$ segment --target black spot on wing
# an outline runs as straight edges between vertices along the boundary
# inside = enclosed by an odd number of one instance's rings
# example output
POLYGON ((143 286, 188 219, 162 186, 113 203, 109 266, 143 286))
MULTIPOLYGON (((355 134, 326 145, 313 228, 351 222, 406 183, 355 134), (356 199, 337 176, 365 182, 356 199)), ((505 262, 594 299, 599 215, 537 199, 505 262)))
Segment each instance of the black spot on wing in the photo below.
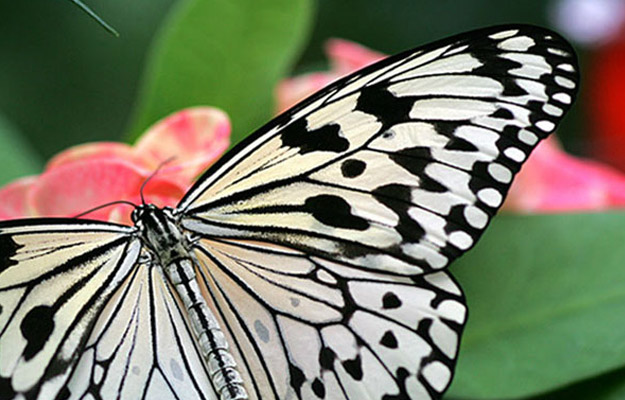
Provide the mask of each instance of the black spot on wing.
POLYGON ((374 116, 386 126, 392 125, 409 120, 409 114, 412 109, 415 101, 409 97, 397 97, 387 90, 378 85, 373 85, 362 89, 359 95, 356 108, 358 110, 374 116))
POLYGON ((315 378, 315 379, 312 384, 312 389, 316 396, 321 399, 325 398, 326 391, 323 383, 319 378, 315 378))
POLYGON ((385 332, 380 341, 380 344, 386 347, 391 349, 395 349, 398 347, 398 343, 396 337, 392 331, 389 330, 385 332))
POLYGON ((315 219, 324 224, 333 227, 360 230, 366 230, 369 226, 369 222, 363 218, 352 214, 350 205, 343 198, 332 195, 323 194, 323 195, 314 196, 306 199, 304 207, 305 211, 309 212, 315 219))
POLYGON ((20 324, 20 328, 22 335, 27 342, 24 352, 24 359, 27 361, 31 359, 42 350, 44 346, 54 329, 54 310, 51 306, 41 305, 34 308, 28 312, 20 324))
POLYGON ((477 152, 480 150, 472 143, 462 138, 458 137, 453 137, 449 142, 444 148, 447 150, 454 151, 477 152))
POLYGON ((341 165, 341 171, 343 176, 347 178, 354 178, 359 176, 365 171, 366 167, 366 163, 360 160, 354 159, 349 159, 344 161, 341 165))
POLYGON ((293 364, 289 363, 290 384, 293 389, 297 395, 297 398, 301 398, 301 391, 303 384, 305 381, 305 376, 302 370, 293 364))
POLYGON ((22 246, 18 245, 9 235, 0 235, 0 273, 11 266, 18 263, 12 259, 18 251, 22 246))
POLYGON ((359 354, 354 359, 348 360, 343 361, 342 364, 346 371, 354 380, 358 381, 362 380, 363 377, 362 362, 359 354))
POLYGON ((294 122, 283 129, 281 136, 282 144, 287 147, 298 148, 301 154, 317 151, 342 152, 349 148, 349 141, 340 135, 340 126, 337 124, 328 124, 316 129, 308 129, 306 119, 301 119, 294 122))
POLYGON ((401 300, 393 293, 391 292, 386 292, 382 298, 382 305, 384 309, 394 309, 399 308, 402 304, 401 300))
POLYGON ((495 118, 503 119, 507 120, 511 120, 516 119, 514 115, 511 111, 503 107, 498 109, 491 115, 495 118))
POLYGON ((321 367, 322 368, 326 370, 333 370, 334 368, 334 362, 336 358, 336 355, 333 350, 327 347, 323 347, 320 352, 319 357, 319 363, 321 367))

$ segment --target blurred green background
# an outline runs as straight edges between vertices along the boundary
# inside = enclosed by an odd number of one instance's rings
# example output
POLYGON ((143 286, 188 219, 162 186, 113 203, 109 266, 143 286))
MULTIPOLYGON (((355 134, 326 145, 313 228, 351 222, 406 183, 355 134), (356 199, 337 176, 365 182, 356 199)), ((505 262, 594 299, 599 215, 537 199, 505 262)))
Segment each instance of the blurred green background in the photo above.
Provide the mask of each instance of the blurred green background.
MULTIPOLYGON (((3 17, 0 26, 0 116, 12 126, 24 148, 30 148, 29 162, 24 169, 7 170, 0 172, 0 183, 16 176, 31 173, 53 154, 74 144, 97 140, 125 140, 130 130, 136 135, 152 121, 145 119, 135 126, 137 105, 147 100, 140 98, 139 88, 147 80, 145 72, 155 66, 147 61, 157 59, 162 50, 163 36, 172 34, 166 23, 185 1, 159 0, 115 0, 87 2, 96 12, 121 33, 119 38, 113 37, 68 1, 30 0, 26 2, 0 0, 0 13, 3 17)), ((459 32, 488 25, 511 22, 523 22, 549 26, 545 2, 538 0, 504 3, 493 0, 479 0, 468 2, 395 0, 387 2, 372 0, 349 0, 339 1, 322 0, 312 3, 314 9, 307 14, 308 26, 302 27, 298 42, 289 63, 295 63, 295 72, 320 68, 327 63, 322 52, 324 41, 332 36, 351 39, 389 54, 459 32)), ((210 46, 218 48, 220 42, 230 42, 232 21, 218 21, 220 26, 214 27, 202 50, 214 57, 200 67, 208 73, 219 69, 220 57, 210 46)), ((217 104, 212 97, 254 97, 263 95, 243 88, 238 93, 204 93, 205 104, 217 104)), ((253 4, 255 12, 270 7, 271 2, 253 4)), ((167 102, 168 93, 164 93, 155 101, 167 102)), ((173 46, 184 47, 191 44, 183 42, 173 46)), ((170 76, 170 79, 185 79, 184 76, 170 76)), ((237 131, 239 137, 249 133, 237 131)), ((256 126, 265 120, 256 119, 256 126)), ((269 117, 269 111, 265 111, 265 119, 269 117)))
MULTIPOLYGON (((91 0, 86 3, 120 33, 120 38, 113 37, 68 1, 33 0, 25 1, 0 0, 0 160, 0 185, 20 176, 38 173, 52 155, 72 145, 98 140, 131 141, 153 122, 182 107, 202 104, 222 107, 233 120, 233 141, 239 141, 273 115, 273 91, 277 82, 290 74, 326 69, 327 65, 322 46, 329 37, 346 38, 389 54, 467 30, 501 23, 530 23, 557 29, 551 15, 554 1, 528 0, 522 2, 427 0, 420 1, 398 0, 262 0, 91 0)), ((498 217, 481 243, 452 267, 467 294, 471 314, 461 350, 456 379, 446 399, 625 399, 625 307, 623 229, 625 218, 621 213, 498 217)), ((571 111, 558 133, 568 150, 585 154, 587 126, 582 108, 586 87, 583 83, 580 103, 571 111)), ((584 70, 590 50, 575 43, 584 70)))

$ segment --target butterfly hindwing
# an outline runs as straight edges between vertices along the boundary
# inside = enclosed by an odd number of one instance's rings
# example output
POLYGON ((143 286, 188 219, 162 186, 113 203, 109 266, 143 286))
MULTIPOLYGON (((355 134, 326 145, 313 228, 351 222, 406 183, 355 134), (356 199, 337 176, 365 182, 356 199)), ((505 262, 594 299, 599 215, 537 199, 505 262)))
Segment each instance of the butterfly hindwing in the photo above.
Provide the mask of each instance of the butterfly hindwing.
POLYGON ((34 398, 54 398, 65 385, 76 363, 85 341, 100 311, 128 274, 138 256, 140 248, 139 242, 130 238, 131 228, 109 224, 71 220, 20 220, 0 223, 0 391, 3 399, 10 399, 21 394, 34 398))
POLYGON ((209 298, 232 344, 231 351, 239 361, 238 367, 246 382, 249 394, 255 399, 381 399, 385 396, 420 399, 439 397, 451 380, 461 332, 466 316, 463 294, 447 273, 441 272, 410 278, 391 273, 371 272, 272 245, 267 246, 257 242, 236 242, 203 240, 198 243, 198 259, 203 266, 202 273, 209 298))
POLYGON ((179 204, 183 226, 202 235, 262 240, 368 269, 384 269, 407 275, 425 273, 440 269, 473 246, 502 202, 514 176, 537 143, 553 131, 574 100, 578 78, 576 60, 572 48, 555 33, 531 27, 515 26, 481 31, 459 36, 389 58, 334 83, 262 128, 206 173, 179 204))

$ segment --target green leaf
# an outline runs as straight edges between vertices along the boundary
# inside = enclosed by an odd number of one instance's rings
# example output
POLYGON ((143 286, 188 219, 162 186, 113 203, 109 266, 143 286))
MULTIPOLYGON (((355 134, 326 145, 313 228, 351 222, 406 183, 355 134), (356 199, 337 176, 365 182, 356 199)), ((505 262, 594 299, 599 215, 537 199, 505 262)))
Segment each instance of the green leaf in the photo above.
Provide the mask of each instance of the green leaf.
POLYGON ((2 168, 0 168, 0 185, 3 185, 16 178, 39 173, 42 167, 42 162, 40 157, 22 137, 12 124, 0 115, 0 160, 2 160, 2 168))
POLYGON ((226 110, 233 122, 233 142, 240 140, 270 118, 273 110, 273 93, 276 83, 287 71, 304 40, 309 26, 312 9, 311 0, 230 0, 226 1, 188 0, 179 3, 161 33, 150 59, 147 77, 141 93, 130 135, 135 138, 151 124, 170 113, 185 107, 199 105, 215 106, 226 110))
POLYGON ((589 379, 557 391, 531 398, 531 400, 585 400, 589 399, 596 400, 621 400, 625 398, 625 369, 620 369, 616 371, 602 375, 593 379, 589 379))
POLYGON ((493 223, 478 246, 457 262, 452 269, 466 293, 469 310, 469 320, 461 345, 456 376, 449 393, 450 398, 497 399, 517 398, 546 392, 617 368, 625 364, 625 240, 625 212, 600 214, 573 214, 530 216, 499 216, 493 223))

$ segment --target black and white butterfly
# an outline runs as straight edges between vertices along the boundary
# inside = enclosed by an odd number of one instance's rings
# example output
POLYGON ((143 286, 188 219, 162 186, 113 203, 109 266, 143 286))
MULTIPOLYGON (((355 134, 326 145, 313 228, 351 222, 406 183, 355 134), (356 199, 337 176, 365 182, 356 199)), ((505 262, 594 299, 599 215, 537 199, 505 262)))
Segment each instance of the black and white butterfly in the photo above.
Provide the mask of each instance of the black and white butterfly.
POLYGON ((258 130, 206 172, 173 210, 142 204, 133 211, 134 227, 77 219, 32 219, 0 222, 0 399, 438 399, 450 384, 467 311, 461 289, 443 268, 474 245, 503 201, 515 174, 538 142, 554 130, 574 100, 578 81, 577 62, 572 48, 557 34, 540 28, 517 25, 476 30, 393 56, 328 86, 258 130))

